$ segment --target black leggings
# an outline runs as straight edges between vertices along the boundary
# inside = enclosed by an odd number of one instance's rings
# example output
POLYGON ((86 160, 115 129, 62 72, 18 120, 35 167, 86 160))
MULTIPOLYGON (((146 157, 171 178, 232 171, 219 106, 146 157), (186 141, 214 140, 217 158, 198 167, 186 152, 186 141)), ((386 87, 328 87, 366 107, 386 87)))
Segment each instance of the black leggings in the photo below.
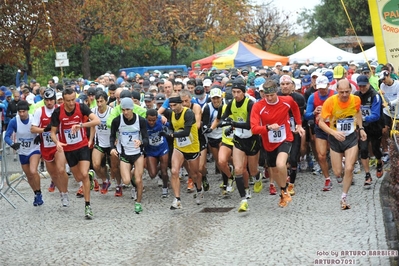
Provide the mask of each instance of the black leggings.
POLYGON ((359 143, 360 155, 361 159, 365 159, 369 158, 369 154, 368 143, 371 142, 372 152, 373 150, 374 155, 378 160, 381 159, 382 155, 382 153, 380 149, 380 147, 382 135, 378 136, 369 134, 369 132, 366 132, 367 136, 367 140, 365 141, 360 140, 360 137, 359 139, 359 143))

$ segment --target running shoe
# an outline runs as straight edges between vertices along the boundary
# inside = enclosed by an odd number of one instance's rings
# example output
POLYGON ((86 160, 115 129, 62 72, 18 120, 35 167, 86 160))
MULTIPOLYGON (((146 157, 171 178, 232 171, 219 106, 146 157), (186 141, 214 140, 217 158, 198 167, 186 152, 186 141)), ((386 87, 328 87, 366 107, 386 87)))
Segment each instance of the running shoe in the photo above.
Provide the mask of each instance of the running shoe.
POLYGON ((84 197, 83 188, 83 186, 80 186, 79 190, 77 191, 76 196, 78 198, 80 198, 84 197))
POLYGON ((143 210, 141 203, 136 202, 135 205, 135 212, 136 214, 140 214, 143 210))
POLYGON ((115 197, 122 197, 123 193, 122 191, 122 187, 119 185, 117 185, 115 191, 115 195, 114 193, 115 197))
POLYGON ((332 188, 332 183, 330 179, 325 179, 325 184, 322 190, 325 191, 330 191, 332 188))
POLYGON ((339 185, 340 184, 343 182, 343 177, 341 176, 336 176, 336 179, 339 185))
POLYGON ((354 174, 358 174, 361 172, 360 165, 360 164, 357 160, 354 165, 354 169, 353 172, 354 174))
POLYGON ((226 191, 229 192, 233 192, 234 190, 234 189, 233 185, 235 181, 233 177, 232 179, 228 179, 228 184, 226 188, 226 191))
POLYGON ((90 205, 86 205, 88 206, 85 206, 85 218, 88 219, 92 219, 93 217, 93 212, 90 205))
POLYGON ((384 153, 381 159, 384 163, 385 164, 387 164, 390 158, 388 153, 384 153))
POLYGON ((370 157, 369 162, 369 167, 375 167, 377 164, 377 159, 374 157, 370 157))
POLYGON ((299 167, 301 172, 303 172, 307 170, 308 166, 308 162, 306 160, 306 155, 300 159, 299 167))
POLYGON ((282 190, 280 196, 280 200, 278 204, 280 208, 281 207, 283 208, 285 207, 289 204, 288 203, 292 201, 292 199, 289 193, 282 190))
POLYGON ((98 192, 100 190, 100 186, 97 179, 94 179, 94 191, 98 192))
POLYGON ((61 192, 60 194, 62 206, 64 207, 68 207, 69 205, 69 197, 67 192, 63 193, 61 192))
POLYGON ((249 210, 249 208, 248 203, 246 199, 245 199, 243 200, 242 200, 238 209, 238 212, 245 212, 249 210))
POLYGON ((202 180, 203 189, 206 191, 209 191, 210 187, 210 185, 208 181, 206 176, 204 176, 202 180))
POLYGON ((44 172, 45 171, 44 166, 44 162, 40 162, 39 172, 40 170, 40 172, 44 172))
POLYGON ((162 198, 166 198, 170 195, 168 193, 168 188, 162 188, 162 198))
POLYGON ((377 167, 376 174, 377 178, 381 178, 382 177, 384 172, 383 171, 383 167, 382 162, 379 166, 377 163, 377 167))
POLYGON ((169 208, 172 210, 178 209, 182 209, 181 201, 175 198, 172 203, 171 207, 169 208))
POLYGON ((157 176, 159 177, 157 181, 157 183, 158 187, 162 187, 163 185, 163 181, 161 177, 162 176, 157 176))
POLYGON ((192 179, 190 178, 188 179, 187 188, 187 192, 192 193, 190 192, 194 192, 194 183, 192 179))
POLYGON ((93 190, 94 186, 94 172, 91 168, 88 173, 89 174, 90 184, 90 190, 93 190))
POLYGON ((277 194, 276 187, 275 188, 274 184, 270 184, 269 187, 269 194, 272 195, 276 195, 277 194))
POLYGON ((100 193, 103 194, 107 194, 110 186, 111 186, 111 182, 110 181, 106 182, 108 181, 103 181, 102 187, 100 193))
POLYGON ((200 190, 202 191, 196 193, 194 196, 194 197, 196 200, 196 204, 199 205, 203 202, 204 196, 204 189, 200 190))
POLYGON ((249 178, 249 185, 254 185, 255 181, 254 183, 254 179, 251 175, 249 178))
POLYGON ((245 191, 245 198, 247 199, 251 199, 252 198, 251 191, 249 188, 246 188, 245 191))
POLYGON ((137 199, 137 195, 136 188, 134 187, 132 187, 131 192, 131 199, 136 200, 137 199))
POLYGON ((34 198, 33 206, 39 206, 43 204, 44 202, 42 198, 42 194, 40 193, 41 194, 36 194, 34 198))
POLYGON ((254 191, 255 193, 259 193, 261 192, 263 188, 262 180, 260 177, 259 180, 256 180, 254 186, 254 191))
POLYGON ((314 175, 318 175, 322 172, 319 164, 316 162, 314 165, 312 174, 314 175))
POLYGON ((290 183, 288 186, 287 190, 290 195, 293 196, 295 195, 294 186, 294 184, 290 183))
POLYGON ((343 210, 350 209, 350 206, 347 202, 347 201, 346 197, 342 198, 341 199, 341 209, 343 210))
POLYGON ((55 185, 53 181, 52 180, 48 189, 48 193, 49 191, 50 193, 55 191, 55 185))
POLYGON ((368 175, 366 175, 364 184, 364 188, 370 188, 372 184, 372 179, 370 174, 368 175))

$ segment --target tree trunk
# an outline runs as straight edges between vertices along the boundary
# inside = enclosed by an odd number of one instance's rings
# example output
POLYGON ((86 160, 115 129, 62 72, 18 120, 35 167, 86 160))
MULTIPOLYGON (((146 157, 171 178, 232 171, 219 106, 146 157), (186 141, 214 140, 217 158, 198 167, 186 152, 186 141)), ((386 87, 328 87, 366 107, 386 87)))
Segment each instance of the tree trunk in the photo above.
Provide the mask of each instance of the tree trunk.
POLYGON ((86 79, 91 79, 90 66, 90 61, 89 63, 90 57, 90 48, 88 44, 89 43, 83 43, 82 50, 82 68, 83 78, 86 79))
POLYGON ((24 49, 25 61, 29 77, 33 75, 32 70, 31 53, 31 46, 29 42, 25 42, 24 45, 24 49))
POLYGON ((170 48, 171 50, 171 65, 177 65, 177 46, 178 42, 174 41, 173 41, 170 48))

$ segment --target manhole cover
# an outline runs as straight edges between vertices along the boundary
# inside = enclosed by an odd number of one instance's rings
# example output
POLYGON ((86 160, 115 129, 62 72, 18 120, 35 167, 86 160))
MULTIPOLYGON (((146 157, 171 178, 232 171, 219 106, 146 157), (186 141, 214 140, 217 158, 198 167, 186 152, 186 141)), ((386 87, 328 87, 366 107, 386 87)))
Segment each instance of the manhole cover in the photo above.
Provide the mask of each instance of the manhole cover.
POLYGON ((199 212, 206 213, 225 213, 230 211, 235 207, 225 207, 223 208, 204 208, 199 212))

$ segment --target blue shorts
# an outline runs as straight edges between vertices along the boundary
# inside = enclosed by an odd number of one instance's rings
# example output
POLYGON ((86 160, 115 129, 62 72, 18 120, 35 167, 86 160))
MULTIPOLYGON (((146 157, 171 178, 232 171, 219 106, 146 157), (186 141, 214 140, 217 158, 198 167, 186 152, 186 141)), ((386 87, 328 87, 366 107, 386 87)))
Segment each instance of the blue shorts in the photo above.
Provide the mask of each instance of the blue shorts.
POLYGON ((167 142, 164 142, 164 144, 157 146, 150 146, 148 145, 145 149, 145 153, 146 157, 155 157, 157 158, 165 155, 169 153, 169 148, 167 142))
POLYGON ((29 164, 31 162, 29 161, 31 156, 36 154, 40 155, 40 150, 35 150, 37 151, 33 151, 30 155, 19 155, 19 158, 21 165, 29 164))
POLYGON ((324 131, 317 125, 315 125, 314 129, 316 137, 317 138, 325 140, 328 140, 328 134, 324 131))

